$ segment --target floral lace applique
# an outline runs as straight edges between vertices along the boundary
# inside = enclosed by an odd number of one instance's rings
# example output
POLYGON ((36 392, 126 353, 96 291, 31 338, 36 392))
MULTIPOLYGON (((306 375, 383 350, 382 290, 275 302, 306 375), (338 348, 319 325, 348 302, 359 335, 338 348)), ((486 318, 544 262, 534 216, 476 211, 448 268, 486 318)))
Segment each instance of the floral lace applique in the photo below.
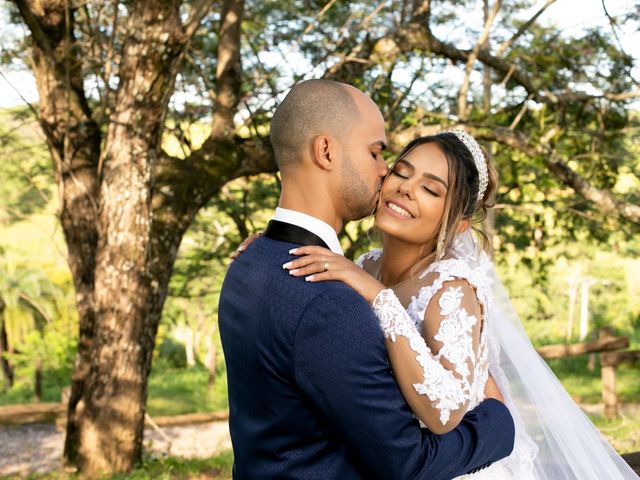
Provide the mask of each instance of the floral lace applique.
POLYGON ((449 420, 451 412, 459 409, 469 398, 469 382, 467 378, 457 378, 452 371, 444 367, 433 354, 418 331, 413 321, 399 301, 392 290, 384 289, 375 298, 372 307, 378 318, 385 337, 395 342, 399 336, 405 337, 409 342, 409 346, 416 354, 416 360, 423 370, 423 382, 412 385, 417 393, 428 397, 440 412, 439 419, 444 426, 449 420))
POLYGON ((443 318, 440 324, 438 332, 433 338, 443 344, 436 358, 444 357, 455 366, 455 371, 465 379, 470 376, 469 363, 475 364, 472 333, 473 326, 478 322, 477 318, 468 314, 466 310, 461 306, 463 295, 461 287, 449 287, 441 296, 438 303, 440 307, 440 314, 443 318))

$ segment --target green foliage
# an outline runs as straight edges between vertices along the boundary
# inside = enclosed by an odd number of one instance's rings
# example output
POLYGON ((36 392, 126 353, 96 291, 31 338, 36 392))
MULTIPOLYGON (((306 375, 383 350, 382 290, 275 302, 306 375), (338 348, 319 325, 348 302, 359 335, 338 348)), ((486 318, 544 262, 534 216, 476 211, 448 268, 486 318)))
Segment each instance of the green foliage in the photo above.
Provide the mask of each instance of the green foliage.
MULTIPOLYGON (((456 123, 457 94, 465 66, 420 47, 408 48, 393 41, 395 28, 401 31, 409 20, 408 2, 366 2, 336 2, 320 16, 326 1, 249 1, 243 26, 241 95, 238 136, 265 138, 275 104, 294 81, 329 73, 370 93, 383 111, 390 135, 405 128, 456 123)), ((489 146, 502 181, 497 200, 494 245, 499 272, 535 345, 564 342, 569 306, 568 281, 591 279, 590 306, 591 326, 612 326, 619 335, 631 335, 633 348, 640 348, 640 264, 640 227, 599 209, 561 182, 549 169, 547 156, 526 154, 516 148, 496 143, 489 146)), ((44 361, 44 400, 56 400, 69 380, 77 333, 73 291, 57 219, 56 184, 42 134, 28 109, 0 111, 0 152, 7 161, 0 162, 0 248, 2 255, 0 293, 9 305, 6 317, 16 353, 10 356, 18 371, 15 388, 0 394, 0 403, 31 401, 35 360, 44 361), (25 291, 52 321, 48 322, 19 298, 25 291)), ((263 230, 279 197, 278 175, 263 175, 233 180, 201 210, 181 242, 162 317, 149 387, 149 411, 155 416, 226 408, 225 374, 217 326, 217 303, 229 256, 246 235, 263 230), (215 350, 215 385, 208 391, 207 354, 215 350), (187 338, 193 343, 194 366, 187 369, 187 338)), ((513 78, 492 73, 492 108, 485 110, 482 104, 481 65, 476 63, 469 96, 469 125, 490 130, 507 129, 548 147, 593 186, 611 191, 616 197, 636 205, 640 204, 640 115, 629 102, 577 101, 554 104, 532 100, 513 78)), ((619 49, 609 27, 566 33, 553 26, 536 23, 507 51, 504 58, 526 75, 543 95, 561 94, 568 88, 580 92, 620 92, 631 89, 634 60, 619 49)), ((182 63, 161 146, 172 155, 184 159, 208 137, 216 85, 219 1, 204 21, 182 63)), ((435 33, 455 47, 471 48, 481 29, 479 1, 431 2, 435 33)), ((572 394, 586 403, 600 401, 599 373, 586 370, 586 357, 551 364, 572 394)), ((491 36, 492 48, 510 37, 523 22, 532 2, 506 1, 491 36)), ((371 219, 346 225, 340 237, 348 257, 353 258, 376 243, 371 219)), ((637 402, 640 389, 633 369, 620 369, 619 392, 623 402, 637 402)), ((5 65, 25 56, 24 40, 18 38, 0 54, 5 65)), ((171 459, 144 466, 162 476, 180 468, 171 459)), ((104 62, 88 55, 82 68, 101 79, 104 62)), ((76 11, 79 16, 91 13, 99 1, 76 11)), ((108 33, 106 13, 95 28, 108 33)), ((103 125, 106 119, 96 114, 96 121, 103 125)), ((85 30, 77 38, 87 41, 85 30)))
POLYGON ((208 370, 200 365, 187 369, 176 369, 160 362, 155 362, 149 379, 149 397, 147 408, 151 416, 166 416, 183 414, 187 413, 220 411, 228 409, 226 383, 226 374, 222 365, 222 373, 216 378, 216 382, 210 390, 207 386, 208 370))
POLYGON ((16 220, 37 212, 42 211, 52 197, 55 186, 50 158, 47 151, 43 146, 43 136, 33 118, 32 113, 24 108, 13 109, 0 111, 0 150, 4 160, 0 169, 0 225, 5 225, 16 220))
POLYGON ((156 348, 158 360, 162 361, 172 368, 186 368, 187 362, 184 345, 179 343, 171 338, 168 337, 163 339, 161 343, 156 348))

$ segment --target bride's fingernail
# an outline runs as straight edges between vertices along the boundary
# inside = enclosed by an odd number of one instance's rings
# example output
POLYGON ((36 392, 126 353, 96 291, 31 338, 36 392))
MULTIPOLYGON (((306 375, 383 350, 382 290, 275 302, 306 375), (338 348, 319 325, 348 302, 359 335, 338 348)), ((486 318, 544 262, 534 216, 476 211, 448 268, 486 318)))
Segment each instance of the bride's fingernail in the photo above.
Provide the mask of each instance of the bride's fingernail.
POLYGON ((287 253, 292 254, 294 255, 297 254, 298 249, 296 248, 289 250, 290 251, 287 253))
POLYGON ((290 275, 292 275, 296 274, 299 270, 300 269, 294 269, 289 271, 290 275))
POLYGON ((291 265, 292 262, 288 262, 282 265, 283 270, 284 269, 288 269, 291 265))
POLYGON ((305 277, 305 281, 310 282, 314 281, 314 275, 309 275, 311 276, 305 277))

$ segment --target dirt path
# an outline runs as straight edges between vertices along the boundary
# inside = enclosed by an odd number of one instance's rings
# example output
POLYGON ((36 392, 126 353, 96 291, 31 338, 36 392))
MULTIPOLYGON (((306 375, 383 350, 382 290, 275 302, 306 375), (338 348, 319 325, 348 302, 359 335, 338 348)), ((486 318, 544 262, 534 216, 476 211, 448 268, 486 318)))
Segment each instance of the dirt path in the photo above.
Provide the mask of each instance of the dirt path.
MULTIPOLYGON (((59 469, 64 440, 64 432, 57 432, 53 424, 34 424, 20 426, 0 427, 0 476, 15 475, 27 475, 31 473, 43 473, 59 469)), ((220 421, 193 425, 165 427, 161 429, 170 442, 153 429, 145 429, 145 450, 164 454, 190 458, 211 456, 231 448, 227 421, 220 421)))

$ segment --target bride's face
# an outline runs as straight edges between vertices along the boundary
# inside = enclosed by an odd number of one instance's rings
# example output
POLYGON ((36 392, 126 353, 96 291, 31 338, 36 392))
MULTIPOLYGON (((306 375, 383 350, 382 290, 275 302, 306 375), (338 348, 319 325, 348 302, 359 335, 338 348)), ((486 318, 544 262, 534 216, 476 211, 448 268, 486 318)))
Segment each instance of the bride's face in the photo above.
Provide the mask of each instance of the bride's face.
POLYGON ((448 187, 448 161, 436 143, 427 143, 417 146, 397 162, 382 186, 376 214, 376 225, 386 234, 414 244, 436 243, 437 230, 444 213, 446 195, 448 187))

